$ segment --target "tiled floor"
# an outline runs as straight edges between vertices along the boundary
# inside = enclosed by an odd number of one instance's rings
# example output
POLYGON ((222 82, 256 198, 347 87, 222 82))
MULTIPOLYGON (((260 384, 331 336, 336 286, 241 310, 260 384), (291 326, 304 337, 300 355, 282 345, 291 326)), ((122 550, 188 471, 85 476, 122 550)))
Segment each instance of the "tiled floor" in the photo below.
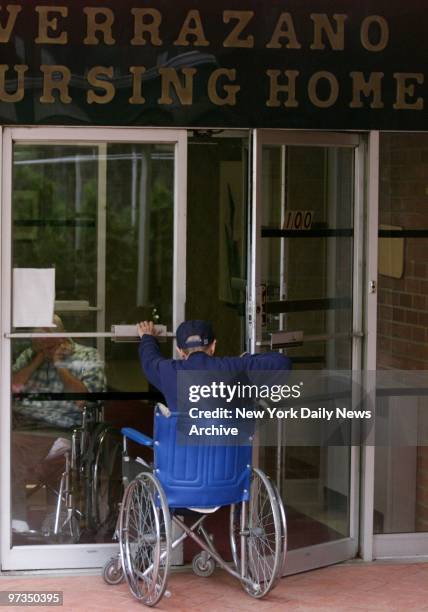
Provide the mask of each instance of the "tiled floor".
MULTIPOLYGON (((316 611, 393 611, 428 610, 428 563, 401 564, 371 563, 348 563, 293 576, 283 579, 275 590, 264 600, 254 600, 244 593, 239 584, 219 569, 211 578, 198 578, 189 572, 179 572, 172 575, 169 582, 171 597, 163 599, 157 606, 157 610, 180 612, 197 611, 210 612, 230 610, 235 612, 253 610, 258 612, 283 610, 316 611)), ((79 611, 118 610, 131 611, 144 609, 129 595, 126 584, 108 587, 99 576, 12 576, 2 575, 0 579, 0 591, 13 590, 61 590, 65 594, 63 607, 42 608, 64 612, 79 611)), ((29 609, 21 607, 1 607, 5 610, 29 609)), ((30 609, 43 609, 35 606, 30 609)))

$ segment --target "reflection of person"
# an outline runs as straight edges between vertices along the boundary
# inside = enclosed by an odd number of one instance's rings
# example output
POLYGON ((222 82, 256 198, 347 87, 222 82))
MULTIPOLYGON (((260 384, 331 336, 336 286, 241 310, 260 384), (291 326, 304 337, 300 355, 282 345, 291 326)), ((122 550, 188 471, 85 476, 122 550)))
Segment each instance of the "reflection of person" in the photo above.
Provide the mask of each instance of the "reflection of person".
MULTIPOLYGON (((96 349, 76 343, 70 338, 49 337, 52 327, 37 331, 48 334, 46 338, 34 338, 31 347, 23 351, 14 364, 12 370, 12 391, 20 393, 84 393, 102 391, 105 386, 104 368, 96 349)), ((61 400, 57 401, 41 401, 27 397, 14 404, 14 416, 18 423, 32 426, 73 427, 80 426, 82 401, 61 400)), ((56 315, 54 332, 63 332, 64 328, 60 318, 56 315)))
POLYGON ((103 391, 105 387, 105 379, 104 368, 96 349, 76 343, 70 338, 49 337, 50 331, 63 332, 64 328, 61 320, 56 314, 54 320, 56 327, 36 330, 41 333, 46 333, 46 337, 33 339, 33 344, 19 355, 12 368, 12 391, 24 395, 13 403, 12 465, 13 511, 13 519, 12 526, 18 531, 28 530, 25 491, 25 484, 30 479, 48 480, 56 487, 64 467, 63 453, 57 452, 59 448, 67 449, 67 439, 61 436, 61 431, 66 431, 80 426, 82 421, 82 408, 88 402, 81 400, 55 399, 55 394, 68 393, 84 394, 103 391), (46 393, 52 394, 52 400, 32 398, 31 394, 46 393))
POLYGON ((149 381, 163 393, 169 406, 172 410, 176 410, 177 394, 177 370, 187 370, 241 372, 256 370, 263 371, 291 370, 291 362, 289 358, 279 352, 269 352, 251 355, 246 353, 239 357, 215 357, 216 341, 210 322, 199 320, 189 320, 180 324, 176 332, 177 351, 182 359, 178 360, 162 358, 156 338, 156 330, 152 321, 146 321, 139 323, 137 327, 141 340, 139 351, 142 367, 149 381))

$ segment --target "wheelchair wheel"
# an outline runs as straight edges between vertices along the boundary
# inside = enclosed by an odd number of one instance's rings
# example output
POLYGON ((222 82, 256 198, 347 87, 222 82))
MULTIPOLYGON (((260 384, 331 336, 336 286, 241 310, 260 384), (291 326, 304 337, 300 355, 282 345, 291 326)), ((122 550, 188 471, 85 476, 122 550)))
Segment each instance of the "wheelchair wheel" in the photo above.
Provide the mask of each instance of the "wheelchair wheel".
POLYGON ((159 481, 149 472, 139 474, 126 489, 120 515, 119 526, 119 539, 121 558, 126 580, 131 591, 135 598, 149 606, 154 606, 163 596, 166 586, 170 566, 171 534, 170 516, 165 495, 159 481))
POLYGON ((56 535, 54 532, 56 513, 54 512, 49 513, 44 519, 41 527, 41 531, 44 537, 48 538, 52 541, 58 543, 78 543, 81 535, 79 518, 74 511, 71 516, 68 516, 67 510, 65 509, 60 511, 59 522, 59 531, 56 535))
POLYGON ((120 556, 115 556, 106 562, 103 568, 102 575, 105 582, 110 585, 115 585, 119 584, 125 580, 124 572, 121 565, 120 556))
POLYGON ((286 559, 288 539, 287 532, 287 525, 285 508, 283 503, 278 489, 275 483, 271 482, 272 486, 273 486, 278 505, 280 511, 281 529, 281 547, 280 562, 278 572, 277 581, 281 578, 284 572, 285 561, 286 559))
POLYGON ((113 530, 116 523, 118 506, 123 492, 121 473, 121 439, 117 432, 111 428, 107 428, 99 434, 97 441, 95 456, 92 472, 91 505, 91 514, 90 512, 91 525, 94 530, 98 530, 102 529, 105 531, 113 530))
POLYGON ((232 554, 236 569, 241 573, 243 587, 252 597, 259 598, 264 596, 274 587, 282 572, 285 553, 285 529, 282 518, 286 513, 282 514, 279 496, 269 478, 261 471, 253 468, 250 487, 250 498, 248 502, 231 506, 230 523, 230 539, 232 554), (244 536, 243 547, 241 540, 241 532, 244 536))
POLYGON ((210 556, 208 559, 204 559, 204 554, 201 552, 194 556, 192 562, 192 569, 194 573, 198 576, 203 577, 207 577, 211 576, 214 572, 216 567, 214 559, 210 556))

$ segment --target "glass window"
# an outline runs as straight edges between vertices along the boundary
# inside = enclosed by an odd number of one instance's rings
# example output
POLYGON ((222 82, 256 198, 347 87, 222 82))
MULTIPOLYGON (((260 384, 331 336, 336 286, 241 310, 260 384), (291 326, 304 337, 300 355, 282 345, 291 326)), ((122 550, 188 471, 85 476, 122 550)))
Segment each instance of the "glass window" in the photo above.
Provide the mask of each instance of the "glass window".
MULTIPOLYGON (((261 279, 266 292, 266 316, 263 332, 268 345, 270 331, 303 331, 303 344, 285 349, 293 362, 293 369, 352 370, 353 237, 354 183, 354 149, 350 147, 318 146, 274 146, 263 146, 262 169, 262 192, 263 196, 261 248, 262 252, 261 279)), ((350 447, 293 446, 287 443, 287 426, 281 426, 279 448, 267 447, 259 449, 262 468, 272 477, 277 479, 287 508, 289 548, 295 549, 340 539, 349 535, 350 463, 350 447)))
POLYGON ((212 321, 217 340, 216 352, 220 355, 240 354, 245 348, 246 259, 247 162, 248 156, 248 138, 229 135, 210 135, 196 133, 189 139, 188 158, 188 210, 187 239, 187 287, 186 318, 205 319, 212 321))
POLYGON ((158 144, 40 145, 15 144, 14 149, 13 196, 13 266, 23 268, 55 268, 57 311, 65 320, 68 331, 109 331, 112 324, 125 323, 152 316, 153 308, 169 329, 172 322, 173 197, 174 167, 174 146, 158 144))
MULTIPOLYGON (((428 194, 427 190, 428 168, 428 134, 382 134, 380 142, 379 258, 378 295, 377 370, 427 371, 428 367, 428 194)), ((376 533, 402 533, 428 530, 428 482, 426 477, 428 466, 428 442, 418 433, 418 445, 406 446, 405 433, 411 425, 416 432, 427 431, 427 396, 396 395, 396 391, 391 395, 385 394, 378 398, 378 412, 377 427, 382 427, 395 442, 376 449, 374 529, 376 533)))
MULTIPOLYGON (((149 387, 141 372, 136 343, 118 343, 102 336, 115 324, 135 324, 138 320, 154 319, 171 329, 173 313, 174 177, 174 144, 95 143, 87 144, 15 144, 13 152, 12 241, 13 269, 55 269, 54 327, 15 328, 16 332, 27 333, 27 337, 12 340, 12 426, 11 455, 13 545, 29 544, 111 542, 122 487, 120 468, 121 457, 119 427, 133 426, 150 435, 152 431, 153 401, 157 395, 149 387), (54 334, 71 333, 77 337, 58 337, 54 334), (28 333, 38 333, 40 337, 29 337, 28 333)), ((165 355, 173 353, 171 340, 162 344, 165 355)), ((16 285, 14 300, 19 300, 20 290, 16 285)), ((28 303, 30 321, 34 304, 28 303)))
POLYGON ((263 184, 262 238, 263 242, 262 281, 266 288, 267 310, 266 333, 281 330, 303 330, 306 337, 303 346, 287 350, 296 365, 313 369, 351 369, 351 362, 352 286, 353 227, 354 153, 352 148, 295 146, 264 146, 263 151, 263 184), (274 236, 279 231, 283 237, 274 236))

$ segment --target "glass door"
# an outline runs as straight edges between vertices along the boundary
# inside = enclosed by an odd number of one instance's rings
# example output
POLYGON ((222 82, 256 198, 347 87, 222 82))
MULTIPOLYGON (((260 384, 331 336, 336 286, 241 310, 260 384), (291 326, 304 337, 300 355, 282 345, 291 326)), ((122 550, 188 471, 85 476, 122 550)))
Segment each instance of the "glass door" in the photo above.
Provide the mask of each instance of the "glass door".
POLYGON ((140 371, 135 322, 150 318, 163 325, 163 353, 173 355, 172 329, 184 318, 185 299, 186 191, 186 132, 165 130, 53 128, 5 129, 3 143, 2 296, 2 347, 1 440, 3 456, 11 459, 2 463, 2 569, 32 569, 100 566, 113 551, 112 538, 121 490, 120 467, 121 447, 120 426, 133 426, 149 434, 152 429, 153 404, 157 396, 140 371))
MULTIPOLYGON (((251 287, 248 307, 249 351, 284 350, 292 359, 294 370, 352 370, 361 368, 361 243, 363 178, 362 173, 363 150, 358 136, 341 134, 308 134, 262 130, 255 133, 250 260, 251 287)), ((287 509, 289 548, 286 572, 291 573, 353 557, 357 548, 357 449, 350 446, 293 446, 287 443, 285 425, 280 427, 277 446, 260 448, 259 465, 276 480, 287 509)))

